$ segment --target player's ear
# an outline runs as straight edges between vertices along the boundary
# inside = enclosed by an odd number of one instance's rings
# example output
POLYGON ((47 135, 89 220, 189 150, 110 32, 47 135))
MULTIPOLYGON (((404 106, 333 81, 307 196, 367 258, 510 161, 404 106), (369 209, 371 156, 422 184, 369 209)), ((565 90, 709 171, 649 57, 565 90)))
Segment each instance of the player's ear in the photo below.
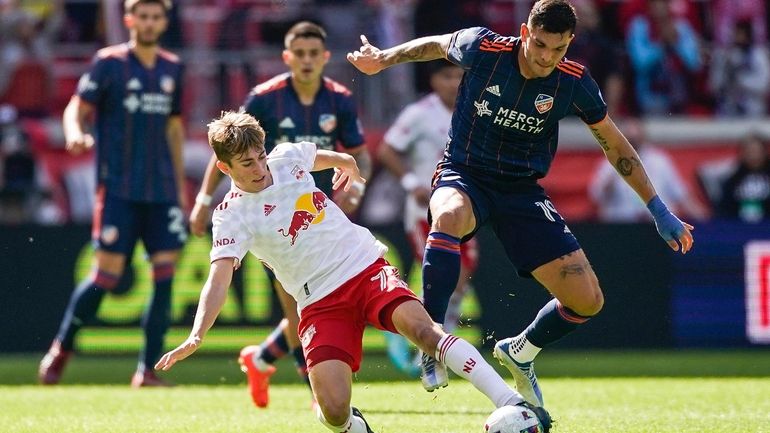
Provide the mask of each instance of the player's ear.
POLYGON ((229 175, 230 171, 230 169, 229 165, 217 159, 216 164, 217 168, 225 175, 229 175))
POLYGON ((526 23, 522 23, 520 27, 520 37, 523 39, 528 39, 529 35, 529 30, 526 23))
POLYGON ((123 20, 125 27, 129 29, 133 27, 134 22, 134 18, 132 14, 130 13, 125 13, 123 16, 123 20))
POLYGON ((290 50, 286 49, 285 48, 282 52, 282 59, 285 64, 288 65, 292 54, 290 50))
POLYGON ((330 60, 331 54, 332 53, 328 50, 325 50, 324 53, 324 63, 326 63, 330 60))

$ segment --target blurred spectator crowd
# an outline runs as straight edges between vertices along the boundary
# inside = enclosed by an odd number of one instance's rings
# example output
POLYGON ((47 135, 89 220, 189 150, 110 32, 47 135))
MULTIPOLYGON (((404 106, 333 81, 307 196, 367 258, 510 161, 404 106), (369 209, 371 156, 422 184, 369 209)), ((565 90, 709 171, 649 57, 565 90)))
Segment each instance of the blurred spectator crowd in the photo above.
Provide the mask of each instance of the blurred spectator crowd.
MULTIPOLYGON (((643 128, 644 119, 678 116, 715 119, 767 119, 770 94, 770 62, 767 31, 770 21, 767 0, 571 0, 578 10, 579 26, 567 57, 588 66, 601 88, 614 119, 627 119, 623 129, 640 153, 662 195, 689 218, 697 220, 716 216, 754 221, 770 218, 770 163, 767 155, 767 137, 745 130, 744 140, 724 144, 729 148, 710 169, 690 175, 677 174, 678 161, 662 143, 650 143, 643 128)), ((322 23, 329 33, 328 45, 333 54, 328 73, 352 88, 358 99, 369 141, 374 145, 400 109, 428 90, 427 73, 421 66, 394 68, 379 76, 362 80, 344 60, 344 53, 358 47, 358 34, 367 34, 374 43, 387 47, 417 36, 449 32, 467 26, 487 26, 500 33, 518 35, 518 25, 526 20, 531 0, 188 0, 176 2, 163 45, 182 55, 188 66, 184 101, 191 144, 188 159, 191 192, 196 189, 207 156, 203 133, 206 121, 222 109, 239 106, 251 85, 284 70, 280 58, 285 30, 302 18, 322 23)), ((91 155, 71 156, 65 153, 59 117, 92 55, 102 46, 119 43, 127 39, 122 26, 122 0, 0 0, 0 224, 89 222, 94 184, 91 155)), ((588 173, 582 198, 594 205, 593 212, 577 216, 616 222, 637 221, 646 217, 641 204, 601 160, 596 153, 596 173, 588 173)))

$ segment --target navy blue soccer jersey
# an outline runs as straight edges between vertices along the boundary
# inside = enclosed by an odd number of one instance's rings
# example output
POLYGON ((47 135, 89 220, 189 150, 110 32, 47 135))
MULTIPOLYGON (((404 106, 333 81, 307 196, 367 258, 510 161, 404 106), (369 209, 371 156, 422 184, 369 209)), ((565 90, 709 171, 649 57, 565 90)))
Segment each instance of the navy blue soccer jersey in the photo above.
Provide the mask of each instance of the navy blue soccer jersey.
POLYGON ((546 175, 556 151, 558 142, 558 121, 573 113, 590 125, 603 120, 608 112, 597 85, 583 65, 563 59, 548 77, 527 79, 520 74, 517 54, 521 46, 521 38, 499 35, 486 28, 476 27, 458 31, 452 36, 447 55, 448 60, 462 67, 465 71, 459 91, 445 155, 446 159, 473 172, 498 179, 507 179, 525 177, 540 178, 546 175))
POLYGON ((89 71, 83 75, 78 85, 77 94, 82 100, 95 105, 96 117, 95 139, 97 144, 97 175, 99 184, 104 185, 108 194, 128 200, 158 203, 177 203, 177 189, 173 165, 166 132, 168 117, 180 115, 182 66, 177 56, 166 51, 160 50, 154 67, 148 68, 142 64, 125 43, 101 49, 95 56, 89 71))
MULTIPOLYGON (((279 143, 308 141, 316 144, 318 149, 334 150, 338 142, 344 149, 351 149, 364 144, 363 132, 357 113, 355 102, 350 91, 344 86, 326 77, 322 77, 322 83, 312 105, 303 105, 291 84, 291 74, 287 72, 276 76, 256 86, 247 97, 244 108, 260 122, 266 133, 266 149, 268 153, 279 143)), ((332 182, 333 170, 324 170, 319 172, 313 172, 316 185, 328 195, 332 195, 332 182)))

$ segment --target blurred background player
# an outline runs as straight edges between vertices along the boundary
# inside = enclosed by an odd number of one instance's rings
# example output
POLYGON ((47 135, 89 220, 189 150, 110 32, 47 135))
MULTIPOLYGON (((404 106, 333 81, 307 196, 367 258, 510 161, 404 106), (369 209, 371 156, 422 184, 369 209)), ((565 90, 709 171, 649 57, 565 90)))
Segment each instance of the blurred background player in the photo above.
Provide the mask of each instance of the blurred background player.
MULTIPOLYGON (((469 238, 482 224, 489 222, 520 275, 533 277, 555 297, 542 308, 524 333, 498 341, 493 354, 513 374, 519 391, 531 404, 542 406, 542 396, 532 362, 541 349, 575 330, 603 308, 604 298, 597 278, 580 245, 538 181, 549 169, 557 147, 559 119, 576 114, 590 129, 608 159, 649 208, 661 236, 673 250, 686 253, 692 245, 691 227, 674 216, 656 193, 635 150, 611 120, 599 89, 585 66, 564 59, 578 20, 571 4, 565 0, 540 0, 532 7, 527 22, 520 25, 520 37, 502 36, 484 27, 465 28, 454 33, 418 38, 385 50, 378 49, 361 36, 362 47, 346 56, 360 71, 371 75, 395 64, 446 58, 465 69, 453 117, 449 144, 434 179, 430 205, 431 231, 427 240, 423 264, 423 292, 425 306, 434 321, 442 322, 460 271, 460 242, 469 238)), ((433 358, 422 356, 423 386, 429 391, 448 385, 447 369, 433 358)))
POLYGON ((469 381, 497 407, 521 404, 534 410, 548 433, 551 420, 544 408, 528 406, 520 394, 511 389, 471 344, 444 331, 432 321, 419 301, 399 275, 399 271, 383 258, 388 249, 365 228, 352 223, 340 208, 315 186, 311 171, 334 167, 335 188, 349 189, 354 182, 364 182, 353 157, 346 154, 320 149, 310 142, 281 143, 268 155, 264 148, 265 133, 254 118, 245 113, 227 112, 209 124, 209 141, 217 156, 217 166, 233 180, 230 192, 214 213, 212 233, 215 240, 228 239, 232 242, 215 242, 211 250, 210 272, 201 293, 194 324, 188 339, 162 357, 155 368, 167 370, 196 351, 221 310, 233 275, 248 252, 271 266, 301 310, 300 334, 309 369, 313 393, 318 403, 317 418, 329 430, 336 433, 373 433, 360 411, 351 406, 352 374, 358 371, 362 360, 362 338, 367 323, 385 331, 403 334, 425 351, 442 360, 457 374, 469 381), (275 205, 274 211, 268 217, 259 211, 267 204, 275 205))
MULTIPOLYGON (((364 178, 371 175, 371 158, 366 147, 354 100, 350 90, 322 74, 331 54, 325 47, 326 31, 316 24, 304 20, 291 27, 285 37, 282 58, 289 70, 258 85, 249 93, 244 105, 245 111, 259 120, 266 133, 266 148, 269 153, 277 143, 307 141, 315 143, 319 149, 333 150, 339 142, 343 151, 354 156, 364 178)), ((294 300, 283 289, 271 271, 265 268, 281 303, 285 318, 260 346, 246 346, 241 352, 239 360, 248 377, 252 398, 257 406, 266 407, 268 403, 268 379, 275 371, 273 363, 289 352, 293 353, 300 376, 308 383, 306 366, 297 334, 298 319, 294 300)), ((212 155, 190 218, 191 233, 200 236, 205 232, 209 221, 211 197, 223 176, 216 166, 216 157, 212 155)), ((364 183, 356 183, 350 191, 332 191, 332 169, 312 173, 316 184, 349 215, 357 209, 364 191, 364 183)))
POLYGON ((73 349, 75 336, 79 329, 93 319, 105 294, 116 287, 138 239, 142 241, 152 263, 154 291, 142 320, 145 333, 145 345, 131 383, 134 387, 167 385, 151 370, 161 353, 170 318, 171 287, 179 252, 187 237, 183 212, 185 205, 182 148, 184 134, 180 106, 182 79, 182 66, 177 56, 158 47, 158 40, 167 27, 167 13, 171 6, 170 0, 125 0, 124 22, 130 34, 130 42, 104 48, 97 53, 90 69, 80 80, 77 92, 71 99, 62 117, 67 149, 73 153, 81 153, 96 144, 98 170, 97 191, 92 233, 96 250, 91 274, 73 292, 58 333, 39 367, 39 381, 44 384, 57 384, 73 349), (85 126, 95 114, 95 137, 85 126))
POLYGON ((770 218, 770 156, 766 144, 761 137, 755 134, 749 134, 742 141, 736 165, 721 185, 720 192, 721 199, 717 204, 718 217, 729 219, 736 219, 751 223, 756 223, 770 218))
MULTIPOLYGON (((695 197, 684 181, 673 161, 667 153, 650 142, 645 130, 645 126, 639 119, 629 118, 622 125, 623 133, 638 153, 649 177, 655 181, 656 189, 664 201, 672 206, 673 210, 697 221, 704 221, 708 216, 708 211, 695 197)), ((601 221, 616 223, 629 223, 652 220, 650 214, 638 196, 616 173, 616 169, 606 160, 602 160, 590 185, 589 194, 597 206, 598 216, 601 221)))
MULTIPOLYGON (((463 72, 462 68, 448 62, 441 60, 430 63, 430 84, 432 92, 404 109, 387 131, 378 150, 378 157, 383 166, 397 178, 407 193, 404 214, 404 226, 416 258, 422 262, 424 248, 430 229, 427 216, 431 190, 431 181, 437 164, 443 156, 451 124, 452 112, 463 72)), ((445 332, 452 332, 458 324, 461 302, 469 286, 469 280, 478 263, 478 246, 474 238, 461 246, 462 260, 459 279, 447 307, 444 325, 445 332)), ((415 376, 419 375, 419 366, 410 359, 406 340, 398 334, 385 333, 388 343, 388 352, 394 364, 404 372, 415 376)))

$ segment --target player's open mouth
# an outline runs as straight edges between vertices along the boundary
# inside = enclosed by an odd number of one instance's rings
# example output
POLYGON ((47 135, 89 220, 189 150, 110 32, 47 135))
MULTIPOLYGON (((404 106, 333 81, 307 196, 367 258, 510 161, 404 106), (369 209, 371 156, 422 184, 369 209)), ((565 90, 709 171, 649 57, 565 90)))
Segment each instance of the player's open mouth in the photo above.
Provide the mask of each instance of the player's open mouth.
POLYGON ((263 176, 261 177, 253 180, 254 183, 258 183, 262 182, 265 178, 267 176, 263 176))

